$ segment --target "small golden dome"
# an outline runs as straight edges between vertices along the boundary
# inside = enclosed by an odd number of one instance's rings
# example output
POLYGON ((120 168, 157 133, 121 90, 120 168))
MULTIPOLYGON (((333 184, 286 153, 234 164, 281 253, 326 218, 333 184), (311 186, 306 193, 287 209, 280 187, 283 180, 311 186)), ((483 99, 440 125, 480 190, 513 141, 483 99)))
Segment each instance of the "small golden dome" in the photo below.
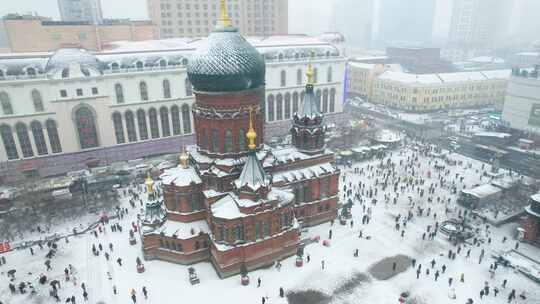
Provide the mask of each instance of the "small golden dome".
POLYGON ((249 129, 246 135, 248 142, 248 147, 251 151, 252 150, 256 149, 256 140, 257 136, 256 132, 253 127, 252 116, 252 110, 254 109, 250 109, 249 116, 250 114, 250 124, 249 129))
POLYGON ((147 188, 147 192, 149 193, 153 193, 154 191, 154 182, 150 174, 150 172, 149 171, 146 179, 145 184, 147 188))
POLYGON ((185 169, 189 167, 189 155, 184 147, 182 150, 182 151, 179 158, 180 162, 180 166, 185 169))

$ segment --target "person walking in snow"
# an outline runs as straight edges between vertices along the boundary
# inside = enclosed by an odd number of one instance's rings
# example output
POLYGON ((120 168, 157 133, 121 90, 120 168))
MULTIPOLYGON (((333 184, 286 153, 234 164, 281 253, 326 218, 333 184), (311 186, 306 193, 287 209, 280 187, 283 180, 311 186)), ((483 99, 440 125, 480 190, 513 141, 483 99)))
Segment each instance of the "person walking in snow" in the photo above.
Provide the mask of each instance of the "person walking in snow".
POLYGON ((123 259, 119 258, 117 260, 118 265, 121 266, 122 266, 122 260, 123 259))
POLYGON ((261 285, 261 278, 259 277, 257 281, 257 287, 258 289, 261 285))
POLYGON ((148 299, 148 292, 145 286, 143 286, 142 291, 145 298, 146 299, 148 299))

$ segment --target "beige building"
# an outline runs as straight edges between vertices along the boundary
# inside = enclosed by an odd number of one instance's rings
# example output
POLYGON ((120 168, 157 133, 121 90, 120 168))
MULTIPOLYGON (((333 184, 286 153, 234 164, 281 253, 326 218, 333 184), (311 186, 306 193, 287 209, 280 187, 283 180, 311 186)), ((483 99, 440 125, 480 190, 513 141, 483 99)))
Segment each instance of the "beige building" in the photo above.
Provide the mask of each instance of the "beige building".
POLYGON ((400 70, 399 65, 349 62, 348 90, 349 96, 359 96, 370 102, 387 105, 391 107, 409 111, 429 111, 441 109, 478 107, 483 106, 494 106, 501 109, 504 101, 505 92, 511 70, 499 70, 428 74, 419 74, 407 73, 400 70))
POLYGON ((489 71, 429 74, 412 74, 401 72, 386 71, 374 80, 373 89, 372 102, 386 105, 392 107, 410 111, 431 111, 441 109, 470 108, 472 107, 491 106, 502 110, 507 83, 510 76, 510 70, 493 70, 489 71))
POLYGON ((65 46, 76 47, 80 47, 89 50, 100 50, 109 43, 115 41, 132 41, 149 40, 157 38, 157 31, 155 26, 149 21, 111 21, 96 25, 85 22, 63 22, 47 20, 41 17, 25 16, 17 16, 7 16, 2 20, 3 24, 4 36, 6 37, 8 49, 12 52, 44 52, 53 51, 65 46))
MULTIPOLYGON (((160 38, 185 37, 200 37, 207 36, 214 27, 216 21, 219 17, 220 7, 220 1, 216 0, 147 0, 149 16, 153 22, 159 29, 160 38)), ((252 36, 260 36, 283 35, 288 33, 288 0, 228 0, 226 4, 234 26, 238 28, 243 35, 252 36)))
POLYGON ((369 101, 369 97, 373 95, 373 83, 377 76, 384 72, 385 68, 384 64, 369 63, 355 62, 349 62, 348 65, 349 72, 347 82, 348 88, 350 92, 352 97, 359 97, 363 98, 367 101, 369 101))

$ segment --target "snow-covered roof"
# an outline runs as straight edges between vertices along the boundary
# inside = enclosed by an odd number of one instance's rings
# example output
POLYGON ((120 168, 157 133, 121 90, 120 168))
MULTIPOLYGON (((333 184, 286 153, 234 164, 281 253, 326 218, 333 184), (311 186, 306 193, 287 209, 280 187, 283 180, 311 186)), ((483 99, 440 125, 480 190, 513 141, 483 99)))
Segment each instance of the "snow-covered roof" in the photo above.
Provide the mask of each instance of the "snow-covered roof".
POLYGON ((481 72, 477 72, 473 71, 471 72, 466 72, 446 73, 442 73, 438 74, 438 75, 442 81, 446 83, 451 82, 478 81, 486 80, 486 78, 481 72))
POLYGON ((476 136, 490 137, 503 138, 507 138, 511 137, 511 134, 498 132, 489 132, 485 131, 487 132, 477 132, 473 134, 476 136))
POLYGON ((176 186, 184 187, 189 185, 192 183, 199 184, 203 183, 195 169, 191 167, 185 168, 179 166, 169 169, 165 170, 160 177, 163 183, 164 184, 168 185, 172 184, 176 186))
POLYGON ((500 58, 501 57, 487 56, 480 56, 469 59, 468 61, 472 62, 481 63, 503 63, 505 62, 504 59, 500 58))
POLYGON ((349 64, 347 65, 357 68, 372 69, 376 67, 378 65, 374 63, 369 63, 357 62, 351 61, 347 63, 349 64))
POLYGON ((539 193, 532 195, 530 198, 530 199, 539 203, 540 203, 540 193, 539 193))
POLYGON ((509 79, 511 75, 511 70, 509 69, 506 69, 502 70, 495 70, 483 71, 482 74, 483 74, 489 79, 509 79))
POLYGON ((157 228, 153 229, 147 226, 143 227, 143 233, 162 233, 169 237, 174 235, 177 239, 188 239, 196 236, 200 233, 207 233, 211 232, 205 219, 201 220, 190 222, 183 222, 167 220, 162 225, 157 228))
POLYGON ((300 118, 306 118, 313 119, 317 117, 321 117, 322 115, 319 108, 316 97, 313 90, 313 87, 308 85, 305 96, 304 100, 301 105, 299 111, 295 115, 300 118))
POLYGON ((278 163, 286 163, 294 161, 307 159, 311 157, 310 156, 297 150, 295 147, 286 147, 288 148, 278 149, 272 150, 272 155, 274 156, 278 163))
POLYGON ((246 186, 255 191, 262 187, 266 187, 270 185, 271 182, 269 176, 265 172, 261 163, 254 152, 250 152, 248 156, 247 160, 243 167, 240 177, 236 180, 234 182, 238 190, 239 189, 246 186))
POLYGON ((246 208, 253 207, 257 205, 263 205, 271 201, 277 201, 280 206, 290 204, 294 199, 294 195, 290 191, 274 188, 268 193, 267 198, 256 201, 245 199, 241 199, 235 194, 231 192, 211 205, 211 212, 214 217, 225 219, 232 219, 249 216, 250 214, 243 213, 240 209, 241 207, 246 208))
POLYGON ((390 71, 386 71, 381 74, 378 78, 382 80, 386 80, 391 81, 407 83, 433 84, 440 84, 442 80, 435 75, 437 74, 415 74, 400 72, 390 71))
POLYGON ((483 198, 488 197, 501 191, 501 189, 497 187, 490 184, 486 184, 470 189, 464 190, 461 192, 468 194, 469 194, 478 198, 483 198))
POLYGON ((430 74, 415 74, 396 71, 386 71, 379 76, 379 79, 384 80, 406 83, 433 84, 439 84, 457 82, 482 81, 488 79, 509 79, 512 70, 504 69, 502 70, 478 71, 430 74))
POLYGON ((286 182, 290 182, 309 179, 312 178, 317 177, 324 174, 331 173, 335 172, 337 170, 329 163, 320 164, 300 169, 285 171, 278 172, 273 175, 274 182, 278 182, 282 181, 286 182))

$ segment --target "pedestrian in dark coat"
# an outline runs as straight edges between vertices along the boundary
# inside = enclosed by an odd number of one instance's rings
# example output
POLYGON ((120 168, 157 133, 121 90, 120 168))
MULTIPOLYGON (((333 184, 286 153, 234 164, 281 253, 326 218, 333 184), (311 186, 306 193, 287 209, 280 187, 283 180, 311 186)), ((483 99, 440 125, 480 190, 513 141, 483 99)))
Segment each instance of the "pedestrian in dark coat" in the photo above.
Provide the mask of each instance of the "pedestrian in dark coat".
POLYGON ((281 286, 279 289, 279 296, 283 298, 284 296, 284 290, 281 286))

